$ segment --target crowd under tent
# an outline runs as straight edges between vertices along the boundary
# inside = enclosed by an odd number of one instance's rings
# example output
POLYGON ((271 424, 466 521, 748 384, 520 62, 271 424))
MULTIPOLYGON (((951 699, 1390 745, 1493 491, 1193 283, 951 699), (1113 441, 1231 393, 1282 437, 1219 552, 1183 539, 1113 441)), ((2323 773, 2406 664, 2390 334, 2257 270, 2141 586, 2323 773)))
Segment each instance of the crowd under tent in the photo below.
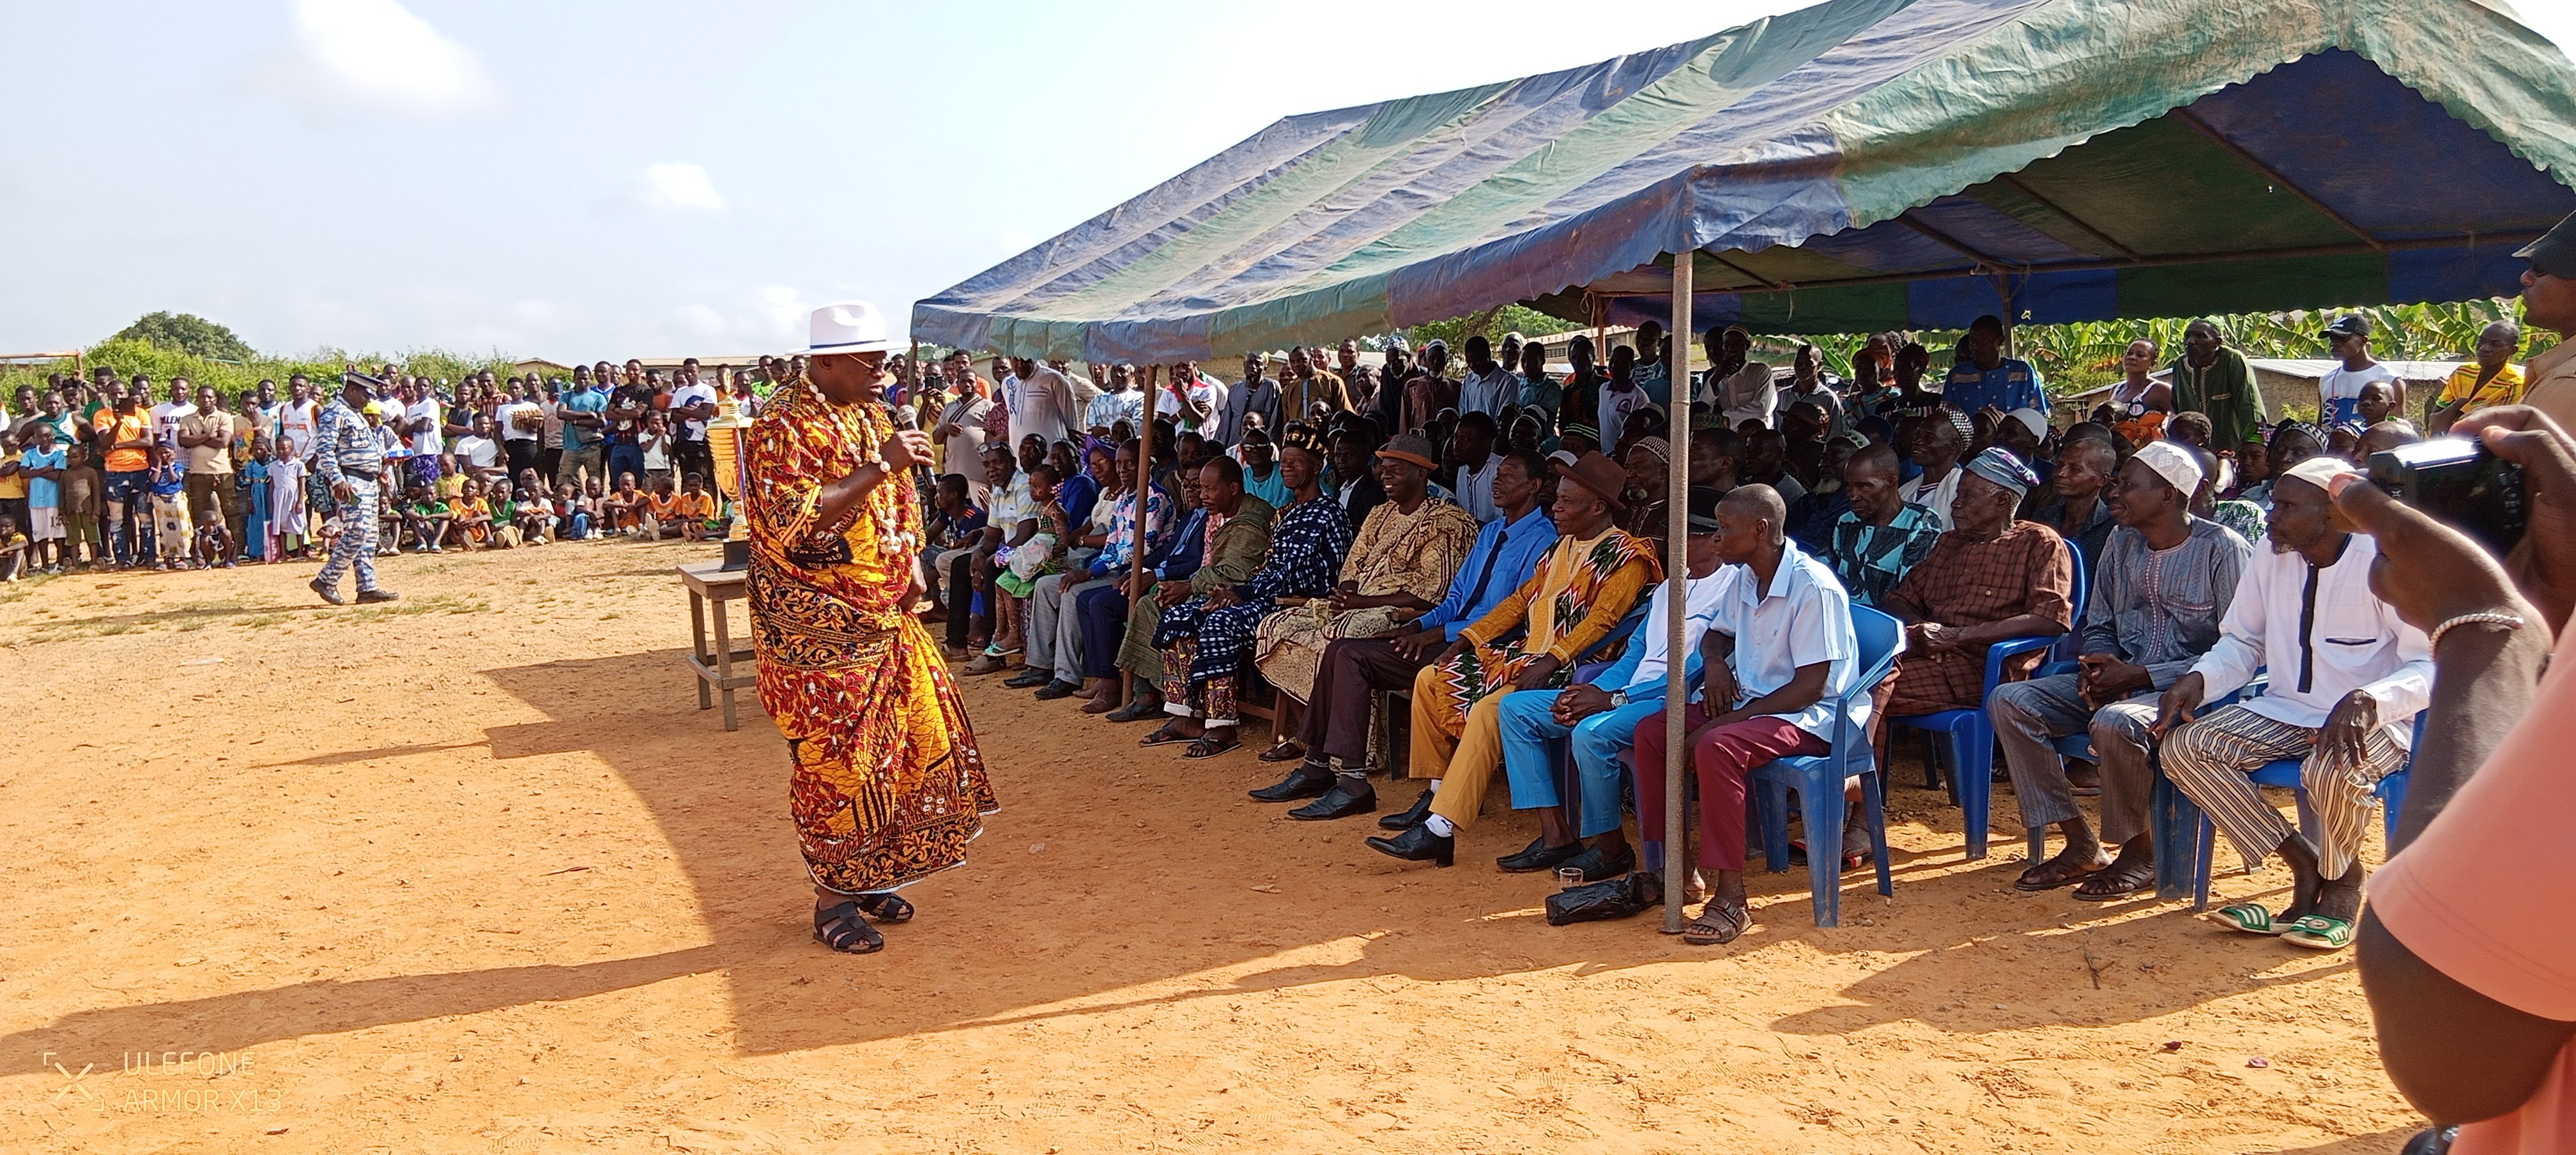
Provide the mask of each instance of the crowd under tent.
POLYGON ((1694 319, 1789 333, 1961 327, 1982 312, 2033 323, 2466 298, 2512 293, 2519 267, 2509 253, 2576 205, 2565 177, 2576 154, 2576 78, 2563 54, 2498 3, 2475 0, 1836 0, 1695 40, 1560 72, 1284 119, 1196 167, 914 307, 912 333, 924 342, 1084 361, 1205 359, 1377 332, 1525 301, 1579 324, 1667 317, 1673 253, 1693 252, 1694 319))
MULTIPOLYGON (((1982 313, 2041 323, 2478 298, 2515 292, 2521 265, 2509 255, 2576 207, 2576 67, 2497 0, 1837 0, 1690 41, 1561 72, 1284 119, 1182 174, 914 307, 912 335, 923 342, 1085 362, 1204 360, 1389 330, 1524 302, 1583 326, 1657 319, 1679 334, 1737 321, 1769 334, 1965 327, 1982 313)), ((1666 828, 1684 824, 1681 714, 1667 714, 1666 828)), ((1817 923, 1833 926, 1840 906, 1832 855, 1810 861, 1817 923)), ((1682 839, 1666 843, 1666 930, 1681 929, 1682 839)), ((1669 460, 1687 460, 1691 401, 1676 391, 1669 460)), ((1670 475, 1671 538, 1681 538, 1687 475, 1670 475)), ((1671 664, 1667 700, 1682 700, 1681 664, 1671 664)), ((1682 566, 1672 568, 1669 600, 1684 603, 1682 566)))

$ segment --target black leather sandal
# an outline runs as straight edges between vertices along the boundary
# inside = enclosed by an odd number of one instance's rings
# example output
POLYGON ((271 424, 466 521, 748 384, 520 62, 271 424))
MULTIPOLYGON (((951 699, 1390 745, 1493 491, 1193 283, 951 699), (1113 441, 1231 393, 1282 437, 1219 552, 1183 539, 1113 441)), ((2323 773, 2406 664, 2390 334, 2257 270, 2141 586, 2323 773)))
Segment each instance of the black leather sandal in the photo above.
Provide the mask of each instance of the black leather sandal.
POLYGON ((834 951, 855 954, 875 953, 885 946, 884 938, 860 916, 859 902, 848 901, 815 912, 814 938, 834 951))

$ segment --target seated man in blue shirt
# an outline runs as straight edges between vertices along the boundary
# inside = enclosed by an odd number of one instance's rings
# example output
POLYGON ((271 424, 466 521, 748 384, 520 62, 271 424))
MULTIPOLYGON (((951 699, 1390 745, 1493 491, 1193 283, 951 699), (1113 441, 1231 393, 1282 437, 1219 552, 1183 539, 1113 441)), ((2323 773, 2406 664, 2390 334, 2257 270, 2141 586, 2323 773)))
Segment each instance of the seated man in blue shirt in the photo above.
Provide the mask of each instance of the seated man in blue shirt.
MULTIPOLYGON (((1298 736, 1307 752, 1303 761, 1280 783, 1250 792, 1256 800, 1274 803, 1312 797, 1315 801, 1291 811, 1291 817, 1308 820, 1334 819, 1376 810, 1376 798, 1366 777, 1371 692, 1409 690, 1419 670, 1442 653, 1461 633, 1530 579, 1558 535, 1539 496, 1550 471, 1533 454, 1505 454, 1496 468, 1491 492, 1502 516, 1485 523, 1441 602, 1405 627, 1380 637, 1339 639, 1330 643, 1319 661, 1313 692, 1298 736), (1340 760, 1338 778, 1331 761, 1340 760)), ((1404 829, 1428 812, 1432 794, 1428 789, 1405 813, 1380 820, 1385 829, 1404 829)), ((1437 469, 1427 444, 1411 437, 1393 440, 1381 455, 1395 455, 1406 441, 1418 446, 1410 460, 1426 469, 1437 469)))
POLYGON ((2044 414, 2050 411, 2042 377, 2027 361, 2004 356, 2005 333, 2001 318, 1990 314, 1977 317, 1960 343, 1955 362, 1946 380, 1943 396, 1946 403, 1972 418, 1989 407, 1999 415, 2026 407, 2044 414))
MULTIPOLYGON (((1622 756, 1628 753, 1637 721, 1662 709, 1667 687, 1670 585, 1656 584, 1647 616, 1629 642, 1621 659, 1589 679, 1560 691, 1521 692, 1505 696, 1497 711, 1501 750, 1515 809, 1539 809, 1540 837, 1521 852, 1497 860, 1505 872, 1539 871, 1561 866, 1581 867, 1586 881, 1600 881, 1635 869, 1635 854, 1624 843, 1616 848, 1586 848, 1580 840, 1620 829, 1622 818, 1622 756), (1570 830, 1561 811, 1552 742, 1571 736, 1581 799, 1579 824, 1570 830)), ((1684 679, 1699 678, 1701 638, 1713 618, 1720 589, 1716 510, 1725 490, 1697 485, 1689 492, 1687 611, 1683 627, 1684 679)))

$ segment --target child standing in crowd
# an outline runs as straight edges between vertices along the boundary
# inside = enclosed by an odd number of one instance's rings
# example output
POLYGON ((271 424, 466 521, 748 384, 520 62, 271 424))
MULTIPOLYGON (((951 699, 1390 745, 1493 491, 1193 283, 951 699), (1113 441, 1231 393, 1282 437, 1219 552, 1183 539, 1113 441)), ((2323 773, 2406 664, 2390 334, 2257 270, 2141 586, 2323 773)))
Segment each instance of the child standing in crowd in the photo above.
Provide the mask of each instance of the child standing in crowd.
POLYGON ((39 421, 29 425, 29 445, 21 454, 19 464, 28 492, 29 519, 28 526, 34 552, 31 563, 58 575, 62 570, 62 541, 65 535, 60 508, 61 479, 68 463, 65 451, 55 444, 55 426, 39 421))
POLYGON ((645 417, 640 441, 645 485, 657 491, 672 480, 671 437, 667 419, 661 412, 651 412, 645 417))
POLYGON ((148 480, 155 551, 154 569, 186 568, 193 543, 192 527, 184 496, 184 474, 176 463, 174 446, 166 442, 157 442, 152 449, 152 466, 148 480))
POLYGON ((245 556, 264 561, 276 561, 276 546, 269 529, 272 518, 272 488, 269 475, 272 456, 270 437, 264 433, 255 433, 251 437, 246 453, 236 468, 236 482, 244 526, 242 548, 245 556))
POLYGON ((268 527, 273 539, 268 557, 271 562, 305 556, 305 535, 309 520, 305 494, 306 463, 290 453, 271 459, 268 468, 270 492, 268 527))
POLYGON ((85 446, 74 444, 65 449, 66 465, 61 481, 61 497, 65 536, 61 552, 62 564, 72 564, 75 560, 85 568, 96 568, 106 556, 99 521, 102 479, 98 470, 91 464, 85 446))

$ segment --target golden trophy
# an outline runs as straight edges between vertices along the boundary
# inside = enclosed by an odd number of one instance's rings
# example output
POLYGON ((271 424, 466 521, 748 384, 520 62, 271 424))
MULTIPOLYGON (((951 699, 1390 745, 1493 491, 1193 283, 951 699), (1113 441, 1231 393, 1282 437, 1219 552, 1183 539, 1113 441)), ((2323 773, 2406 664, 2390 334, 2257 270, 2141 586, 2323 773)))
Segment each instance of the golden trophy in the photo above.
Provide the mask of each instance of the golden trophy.
POLYGON ((715 416, 708 421, 708 446, 714 465, 714 483, 727 502, 730 512, 723 541, 722 570, 737 571, 747 569, 749 558, 747 525, 742 506, 748 480, 743 444, 753 420, 741 414, 738 402, 729 396, 719 399, 715 416))

